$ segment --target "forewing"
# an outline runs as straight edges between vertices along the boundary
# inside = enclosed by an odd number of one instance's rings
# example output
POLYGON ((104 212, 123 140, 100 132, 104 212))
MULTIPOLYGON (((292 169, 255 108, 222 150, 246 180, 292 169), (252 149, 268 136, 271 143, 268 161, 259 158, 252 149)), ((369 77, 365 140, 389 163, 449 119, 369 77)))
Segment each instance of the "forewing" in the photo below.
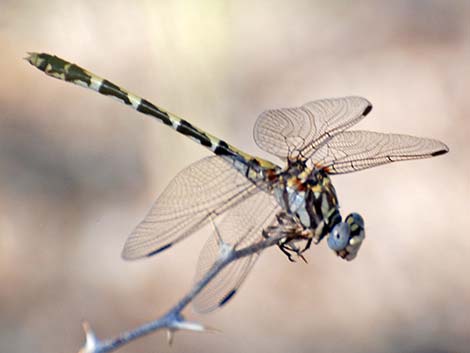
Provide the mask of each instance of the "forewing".
MULTIPOLYGON (((262 229, 275 221, 275 215, 280 209, 273 197, 264 192, 260 192, 231 209, 214 224, 212 233, 201 252, 195 277, 195 282, 201 280, 207 272, 219 258, 224 247, 232 246, 236 249, 244 248, 262 240, 262 229)), ((193 303, 195 310, 199 312, 210 312, 223 305, 234 296, 248 274, 258 257, 258 253, 253 255, 237 259, 229 264, 198 294, 193 303)))
POLYGON ((307 103, 300 107, 269 110, 262 113, 257 119, 254 130, 254 139, 260 148, 283 159, 289 158, 297 158, 299 154, 307 160, 315 150, 319 148, 334 136, 355 124, 371 111, 372 107, 371 103, 364 98, 352 96, 346 97, 319 100, 307 103))
POLYGON ((316 150, 312 158, 330 174, 340 174, 353 172, 393 162, 407 160, 427 158, 439 155, 448 152, 448 147, 441 142, 433 139, 397 134, 387 134, 368 131, 346 131, 333 138, 320 148, 316 150))
POLYGON ((254 185, 233 167, 231 162, 217 156, 211 156, 198 161, 187 167, 176 176, 158 198, 145 218, 135 229, 127 239, 122 254, 124 259, 134 259, 153 255, 166 249, 195 231, 207 223, 209 217, 214 219, 225 211, 259 191, 254 185))

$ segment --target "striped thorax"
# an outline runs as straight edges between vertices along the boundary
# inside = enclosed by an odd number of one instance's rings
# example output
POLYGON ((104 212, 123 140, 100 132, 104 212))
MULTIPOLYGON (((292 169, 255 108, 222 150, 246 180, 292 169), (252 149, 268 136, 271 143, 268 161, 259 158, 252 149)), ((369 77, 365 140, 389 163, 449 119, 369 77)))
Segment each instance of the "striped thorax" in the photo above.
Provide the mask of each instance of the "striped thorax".
POLYGON ((327 234, 335 224, 341 221, 336 192, 330 179, 326 173, 320 169, 309 169, 303 161, 299 160, 289 164, 287 168, 279 174, 279 178, 274 189, 274 196, 281 207, 288 213, 297 218, 305 230, 308 230, 307 236, 311 238, 317 243, 327 234))

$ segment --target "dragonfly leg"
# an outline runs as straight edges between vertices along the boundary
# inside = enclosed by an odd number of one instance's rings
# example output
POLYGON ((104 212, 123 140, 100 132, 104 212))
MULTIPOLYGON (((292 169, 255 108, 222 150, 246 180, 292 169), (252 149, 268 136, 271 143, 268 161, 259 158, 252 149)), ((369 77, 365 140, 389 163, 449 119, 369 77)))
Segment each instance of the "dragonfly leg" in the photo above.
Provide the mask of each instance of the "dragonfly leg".
POLYGON ((295 261, 292 256, 293 253, 296 253, 296 251, 291 247, 289 243, 285 242, 285 240, 281 240, 278 244, 279 249, 285 254, 290 262, 295 262, 295 261))
POLYGON ((268 239, 269 238, 271 233, 278 232, 279 232, 279 227, 277 226, 269 226, 262 230, 262 235, 264 239, 268 239))
POLYGON ((303 248, 300 252, 300 254, 301 254, 310 248, 313 240, 313 238, 309 238, 307 241, 306 245, 303 248))
POLYGON ((276 216, 277 222, 278 220, 279 225, 285 225, 291 223, 292 223, 292 219, 287 213, 283 211, 284 212, 279 212, 276 216))
MULTIPOLYGON (((295 262, 295 261, 292 257, 293 253, 294 254, 301 259, 306 263, 308 263, 306 259, 303 255, 303 252, 309 247, 300 248, 295 245, 294 240, 299 239, 297 238, 286 238, 278 244, 278 246, 281 250, 288 258, 291 262, 295 262)), ((311 238, 310 241, 311 243, 311 238)))
POLYGON ((264 239, 268 239, 269 237, 269 232, 265 229, 263 229, 262 232, 262 236, 264 239))
POLYGON ((307 247, 302 249, 295 245, 295 241, 302 239, 309 239, 309 244, 312 241, 311 236, 304 233, 302 226, 295 222, 295 221, 287 212, 280 212, 276 215, 277 225, 266 227, 268 228, 263 229, 262 234, 263 238, 269 238, 271 233, 279 233, 287 235, 277 243, 279 248, 287 257, 290 262, 295 262, 293 255, 300 257, 303 261, 307 262, 302 253, 311 245, 307 244, 307 247))
MULTIPOLYGON (((291 251, 292 253, 292 249, 288 243, 291 240, 287 238, 284 238, 279 241, 277 245, 282 252, 286 255, 289 261, 294 262, 296 262, 295 261, 292 256, 291 251)), ((270 226, 265 229, 262 230, 262 236, 264 239, 268 239, 270 237, 270 233, 275 231, 279 231, 279 227, 274 226, 270 226)))

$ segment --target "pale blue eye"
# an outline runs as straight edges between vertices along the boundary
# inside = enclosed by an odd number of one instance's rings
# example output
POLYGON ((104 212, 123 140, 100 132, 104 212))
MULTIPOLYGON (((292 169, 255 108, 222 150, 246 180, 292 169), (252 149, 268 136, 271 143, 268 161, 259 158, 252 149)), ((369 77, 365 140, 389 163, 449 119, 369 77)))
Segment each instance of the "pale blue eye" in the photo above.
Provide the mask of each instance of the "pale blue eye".
POLYGON ((349 242, 350 236, 350 228, 348 224, 344 222, 341 222, 335 225, 329 236, 327 241, 330 248, 335 251, 340 251, 346 248, 349 242))
POLYGON ((362 229, 364 229, 364 221, 362 217, 362 216, 357 213, 351 213, 346 219, 346 223, 359 225, 358 226, 362 229))

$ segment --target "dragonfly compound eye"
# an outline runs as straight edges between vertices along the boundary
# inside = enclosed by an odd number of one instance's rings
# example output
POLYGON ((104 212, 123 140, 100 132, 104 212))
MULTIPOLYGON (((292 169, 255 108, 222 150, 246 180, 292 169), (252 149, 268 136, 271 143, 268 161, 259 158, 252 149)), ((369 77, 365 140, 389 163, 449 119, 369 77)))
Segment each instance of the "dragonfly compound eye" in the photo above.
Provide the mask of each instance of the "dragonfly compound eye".
POLYGON ((362 217, 357 213, 352 213, 346 217, 345 222, 348 226, 350 233, 348 244, 344 250, 338 253, 341 257, 349 261, 353 260, 356 256, 365 238, 365 230, 364 221, 362 217))
POLYGON ((359 231, 364 230, 364 221, 361 215, 357 213, 352 213, 348 215, 346 219, 346 223, 348 223, 353 231, 353 233, 355 229, 352 228, 358 227, 359 231))
POLYGON ((329 236, 327 241, 330 248, 335 251, 340 251, 346 248, 349 243, 350 235, 351 233, 349 224, 345 222, 340 222, 334 226, 329 236))

